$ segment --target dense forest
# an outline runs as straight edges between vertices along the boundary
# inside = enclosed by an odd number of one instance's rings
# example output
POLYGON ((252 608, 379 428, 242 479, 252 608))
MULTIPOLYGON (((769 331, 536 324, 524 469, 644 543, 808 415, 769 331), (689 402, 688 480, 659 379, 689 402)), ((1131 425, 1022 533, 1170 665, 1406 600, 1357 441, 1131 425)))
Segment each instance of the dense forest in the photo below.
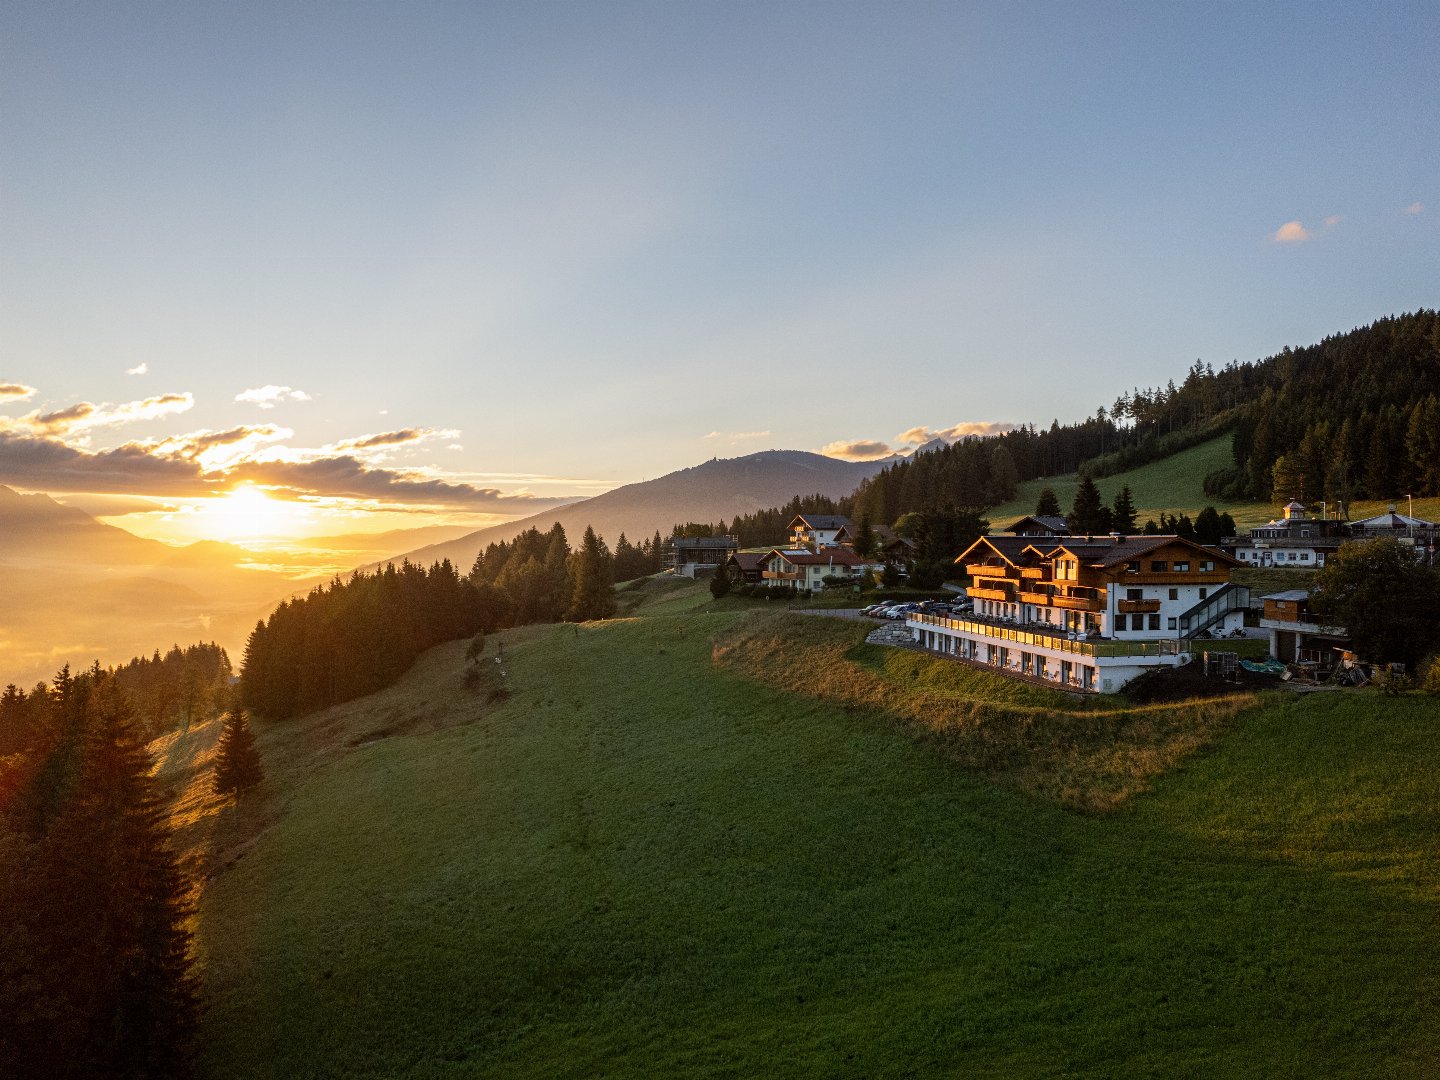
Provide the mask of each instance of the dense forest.
POLYGON ((1440 314, 1423 308, 1255 362, 1232 362, 1220 369, 1196 360, 1180 384, 1131 390, 1080 423, 1023 426, 997 436, 967 438, 893 463, 841 500, 810 495, 712 527, 738 535, 743 547, 778 542, 796 513, 839 513, 875 524, 893 524, 909 513, 951 507, 978 511, 1013 499, 1018 482, 1073 472, 1095 479, 1120 473, 1232 431, 1234 465, 1205 478, 1205 492, 1217 499, 1345 503, 1354 498, 1386 499, 1440 493, 1440 314))
POLYGON ((189 721, 204 700, 208 710, 223 702, 230 671, 222 649, 204 645, 110 671, 95 665, 77 676, 64 667, 49 686, 40 683, 29 694, 10 684, 0 696, 0 912, 0 1075, 20 1077, 182 1077, 188 1074, 199 1000, 190 957, 188 888, 170 847, 168 816, 144 745, 155 729, 189 721), (145 696, 154 710, 147 718, 132 704, 131 693, 145 696))

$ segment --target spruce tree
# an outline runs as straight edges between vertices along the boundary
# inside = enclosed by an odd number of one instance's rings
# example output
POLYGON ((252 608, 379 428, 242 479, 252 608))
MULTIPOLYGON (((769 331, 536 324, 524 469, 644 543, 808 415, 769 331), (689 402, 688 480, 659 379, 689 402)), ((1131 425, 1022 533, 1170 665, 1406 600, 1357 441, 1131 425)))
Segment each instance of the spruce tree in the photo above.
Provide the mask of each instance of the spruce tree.
POLYGON ((1036 517, 1062 517, 1062 511, 1055 492, 1052 488, 1047 486, 1041 491, 1035 512, 1036 517))
POLYGON ((728 566, 724 563, 720 563, 716 568, 709 585, 712 596, 717 600, 722 598, 730 592, 731 582, 728 566))
POLYGON ((1075 534, 1093 534, 1107 531, 1108 523, 1108 515, 1099 491, 1092 479, 1087 475, 1082 477, 1070 513, 1068 523, 1071 532, 1075 534))
POLYGON ((875 550, 875 535, 868 514, 862 514, 858 524, 857 535, 853 545, 855 553, 862 558, 868 558, 875 550))
POLYGON ((235 708, 228 713, 219 743, 213 784, 215 793, 220 795, 233 794, 237 796, 259 784, 263 776, 260 756, 244 708, 235 708))
POLYGON ((609 617, 614 613, 616 604, 608 554, 592 527, 587 526, 580 548, 574 558, 574 587, 571 604, 565 618, 571 621, 585 621, 609 617))

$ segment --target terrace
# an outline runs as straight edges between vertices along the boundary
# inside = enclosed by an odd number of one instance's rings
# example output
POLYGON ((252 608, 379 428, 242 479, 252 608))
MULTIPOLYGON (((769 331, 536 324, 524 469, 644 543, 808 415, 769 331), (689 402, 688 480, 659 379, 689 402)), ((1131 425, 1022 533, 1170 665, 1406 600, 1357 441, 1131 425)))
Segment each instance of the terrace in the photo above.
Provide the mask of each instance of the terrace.
POLYGON ((1083 637, 1071 634, 1056 633, 1055 628, 1048 624, 1024 623, 972 615, 962 619, 912 613, 907 619, 908 624, 962 631, 998 641, 1091 657, 1173 656, 1180 652, 1179 643, 1175 639, 1152 641, 1129 641, 1083 637))

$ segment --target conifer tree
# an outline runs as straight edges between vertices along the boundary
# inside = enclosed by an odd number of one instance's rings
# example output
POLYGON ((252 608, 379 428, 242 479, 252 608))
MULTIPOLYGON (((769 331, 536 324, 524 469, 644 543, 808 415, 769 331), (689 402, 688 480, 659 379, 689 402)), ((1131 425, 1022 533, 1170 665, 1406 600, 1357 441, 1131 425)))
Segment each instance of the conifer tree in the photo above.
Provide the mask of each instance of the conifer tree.
POLYGON ((1126 485, 1122 487, 1112 503, 1110 528, 1121 533, 1130 534, 1135 532, 1137 527, 1136 518, 1136 513, 1130 488, 1126 485))
POLYGON ((724 563, 720 563, 716 568, 709 585, 712 596, 717 600, 722 598, 730 592, 731 582, 728 566, 724 563))
POLYGON ((1087 534, 1102 533, 1108 530, 1108 515, 1095 482, 1086 474, 1082 478, 1074 499, 1068 521, 1070 531, 1075 534, 1087 534))
POLYGON ((244 708, 235 708, 228 713, 218 748, 216 769, 213 783, 215 792, 220 795, 233 794, 237 796, 259 784, 263 776, 260 756, 244 708))
POLYGON ((862 514, 859 519, 854 547, 854 552, 862 558, 867 558, 875 551, 875 535, 868 514, 862 514))
POLYGON ((1052 488, 1047 486, 1041 491, 1035 512, 1035 516, 1046 517, 1062 517, 1062 511, 1055 492, 1052 488))
POLYGON ((609 556, 592 527, 587 526, 580 549, 575 555, 574 586, 570 608, 565 617, 571 621, 584 621, 610 617, 616 608, 609 556))

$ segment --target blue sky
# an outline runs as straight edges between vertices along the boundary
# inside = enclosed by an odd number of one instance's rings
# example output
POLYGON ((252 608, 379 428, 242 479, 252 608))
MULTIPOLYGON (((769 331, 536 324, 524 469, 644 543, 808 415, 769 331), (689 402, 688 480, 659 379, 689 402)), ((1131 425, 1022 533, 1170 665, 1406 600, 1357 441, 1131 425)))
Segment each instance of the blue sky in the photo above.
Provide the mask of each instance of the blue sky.
POLYGON ((769 446, 812 449, 958 425, 1080 419, 1128 388, 1179 379, 1190 362, 1250 359, 1436 301, 1440 272, 1440 5, 1420 4, 119 4, 18 3, 0 9, 0 433, 0 483, 51 491, 98 489, 174 499, 220 488, 237 462, 280 493, 508 514, 501 495, 574 495, 769 446), (125 445, 171 463, 112 483, 99 480, 125 445), (84 424, 41 420, 81 403, 96 406, 84 424), (196 467, 202 447, 235 449, 196 467))

